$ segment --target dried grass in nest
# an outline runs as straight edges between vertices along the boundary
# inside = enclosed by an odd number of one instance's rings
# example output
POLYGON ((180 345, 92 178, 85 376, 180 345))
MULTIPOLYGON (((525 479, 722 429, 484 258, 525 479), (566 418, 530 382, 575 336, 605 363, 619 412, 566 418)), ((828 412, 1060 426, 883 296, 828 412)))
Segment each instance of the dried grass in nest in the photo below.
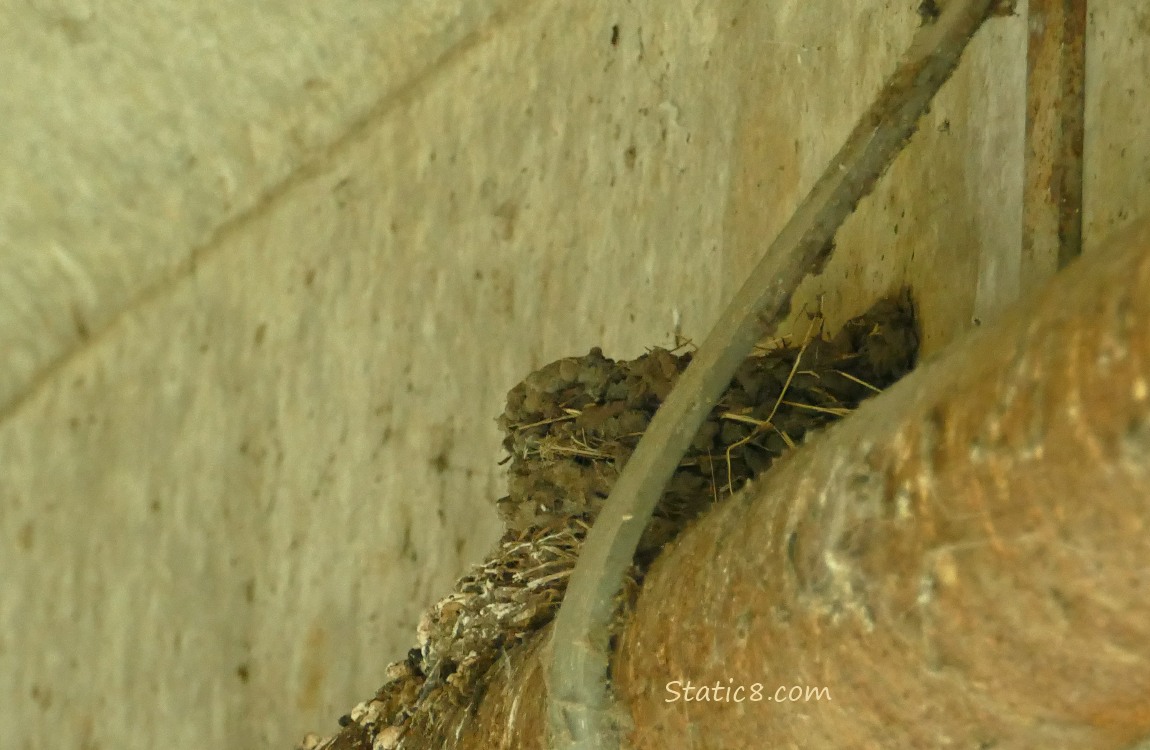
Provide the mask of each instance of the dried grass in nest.
MULTIPOLYGON (((912 365, 918 344, 909 299, 904 295, 882 301, 866 314, 849 322, 833 340, 822 337, 815 318, 798 346, 781 343, 752 356, 739 369, 727 392, 703 425, 656 509, 654 520, 640 544, 640 556, 651 557, 690 520, 735 491, 814 430, 849 413, 862 401, 901 377, 912 365)), ((502 517, 509 528, 519 528, 577 512, 595 516, 658 407, 692 357, 656 348, 636 360, 615 362, 595 348, 585 357, 561 359, 532 374, 509 393, 507 409, 499 420, 511 458, 508 495, 497 502, 502 517)))
MULTIPOLYGON (((456 724, 468 715, 458 709, 476 705, 482 694, 483 677, 504 653, 551 620, 559 606, 590 522, 586 517, 575 515, 519 530, 507 530, 493 554, 458 581, 453 592, 424 613, 417 630, 418 646, 410 651, 406 659, 388 666, 387 681, 371 700, 362 702, 340 723, 367 738, 367 745, 379 750, 392 750, 444 733, 446 720, 452 716, 456 724)), ((302 746, 316 750, 337 747, 328 740, 311 739, 302 746)), ((637 572, 629 587, 628 604, 638 589, 637 572)))
MULTIPOLYGON (((497 503, 508 530, 491 556, 458 581, 453 592, 425 613, 418 628, 418 644, 404 660, 388 666, 384 687, 342 719, 343 733, 325 741, 311 735, 300 747, 310 750, 371 747, 375 750, 438 746, 455 736, 482 695, 486 674, 502 655, 550 622, 558 608, 587 530, 654 413, 692 356, 655 348, 636 360, 615 362, 594 348, 586 357, 561 359, 533 373, 509 392, 506 412, 498 419, 510 457, 509 495, 497 503)), ((849 413, 864 399, 894 382, 912 367, 918 346, 910 300, 905 294, 879 302, 867 314, 849 322, 833 340, 811 335, 815 321, 798 347, 781 343, 747 359, 700 431, 673 478, 640 545, 635 567, 619 604, 622 613, 634 603, 643 571, 662 547, 707 507, 724 499, 812 431, 849 413)))

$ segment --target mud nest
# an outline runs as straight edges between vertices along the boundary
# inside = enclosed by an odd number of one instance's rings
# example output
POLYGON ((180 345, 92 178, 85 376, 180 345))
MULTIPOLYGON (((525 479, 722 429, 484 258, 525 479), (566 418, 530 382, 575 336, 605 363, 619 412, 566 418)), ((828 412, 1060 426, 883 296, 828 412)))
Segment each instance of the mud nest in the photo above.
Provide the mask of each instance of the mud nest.
MULTIPOLYGON (((852 320, 831 340, 817 335, 795 346, 782 343, 744 361, 726 392, 703 424, 669 484, 639 545, 640 561, 654 553, 711 504, 721 501, 816 429, 849 413, 864 399, 894 382, 912 368, 917 346, 912 309, 906 296, 881 301, 865 315, 852 320)), ((504 446, 510 455, 509 494, 497 502, 501 517, 509 529, 521 529, 580 513, 594 518, 655 412, 691 359, 691 353, 677 354, 657 348, 632 361, 608 360, 597 347, 584 357, 562 359, 538 370, 509 392, 506 412, 497 420, 505 435, 504 446)))
MULTIPOLYGON (((507 530, 496 549, 420 620, 417 647, 387 669, 387 681, 375 696, 341 719, 342 733, 326 740, 310 735, 299 747, 310 750, 440 747, 481 698, 486 674, 503 654, 550 622, 558 609, 585 535, 655 412, 692 356, 657 348, 634 360, 612 361, 596 348, 585 356, 560 359, 529 375, 509 392, 505 412, 498 419, 510 458, 508 495, 496 503, 507 530)), ((669 484, 642 539, 621 607, 633 600, 643 574, 663 546, 712 505, 721 502, 816 429, 849 413, 863 400, 893 383, 913 367, 919 342, 908 294, 882 300, 864 315, 849 321, 834 338, 823 338, 814 320, 804 341, 767 347, 743 363, 717 406, 711 411, 669 484)))

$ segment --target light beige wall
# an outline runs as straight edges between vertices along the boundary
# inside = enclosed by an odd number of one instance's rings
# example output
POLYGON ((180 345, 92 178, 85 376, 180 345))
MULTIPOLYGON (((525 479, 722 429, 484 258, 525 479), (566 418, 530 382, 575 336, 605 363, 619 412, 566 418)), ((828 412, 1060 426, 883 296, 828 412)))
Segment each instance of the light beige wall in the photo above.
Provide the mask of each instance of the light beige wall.
MULTIPOLYGON (((19 73, 0 93, 0 164, 0 222, 0 702, 0 734, 17 747, 286 747, 307 729, 321 729, 380 684, 383 665, 407 649, 420 607, 440 596, 499 533, 490 502, 502 492, 496 417, 505 391, 538 364, 597 345, 618 357, 671 341, 675 320, 697 340, 836 147, 914 30, 916 2, 636 2, 614 7, 554 2, 479 2, 458 14, 437 3, 385 4, 347 0, 276 15, 199 3, 0 2, 0 64, 19 73)), ((880 293, 909 280, 921 293, 928 347, 936 349, 1011 298, 1017 288, 1023 23, 1018 17, 991 23, 895 168, 844 230, 828 272, 803 288, 835 320, 858 312, 880 293)), ((1087 243, 1148 206, 1145 75, 1150 62, 1146 13, 1094 0, 1092 80, 1118 78, 1120 88, 1091 87, 1091 156, 1087 243)))

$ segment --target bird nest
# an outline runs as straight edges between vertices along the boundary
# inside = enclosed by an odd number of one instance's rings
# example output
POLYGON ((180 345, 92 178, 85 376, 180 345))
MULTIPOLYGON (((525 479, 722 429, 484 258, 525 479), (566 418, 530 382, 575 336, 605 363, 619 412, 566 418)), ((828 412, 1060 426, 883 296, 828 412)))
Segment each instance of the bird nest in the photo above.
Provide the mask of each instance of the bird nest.
MULTIPOLYGON (((420 619, 416 647, 386 670, 386 682, 375 695, 340 720, 345 730, 328 740, 309 735, 299 747, 309 749, 439 747, 482 695, 486 672, 507 652, 554 619, 585 536, 654 413, 691 360, 691 354, 656 348, 631 361, 612 361, 595 348, 585 356, 560 359, 529 375, 509 392, 506 409, 498 420, 509 456, 509 494, 496 503, 507 529, 497 548, 420 619)), ((663 547, 710 506, 724 500, 813 431, 853 411, 861 401, 887 387, 913 367, 918 341, 910 298, 905 294, 878 302, 867 314, 849 321, 833 339, 824 337, 817 317, 800 343, 779 342, 746 359, 699 431, 670 482, 644 535, 620 607, 627 607, 635 598, 644 572, 663 547)))
MULTIPOLYGON (((814 318, 806 337, 797 344, 780 342, 743 361, 724 395, 703 424, 664 493, 639 547, 640 561, 656 552, 693 518, 730 495, 812 431, 851 412, 864 399, 895 381, 911 368, 918 347, 910 300, 903 296, 881 301, 865 315, 850 321, 832 340, 815 331, 822 321, 814 318)), ((509 494, 497 503, 507 528, 522 528, 575 514, 596 515, 655 412, 691 359, 691 355, 656 348, 635 360, 616 362, 595 349, 583 357, 562 359, 538 370, 510 391, 506 410, 498 421, 505 434, 504 445, 510 455, 509 494)))

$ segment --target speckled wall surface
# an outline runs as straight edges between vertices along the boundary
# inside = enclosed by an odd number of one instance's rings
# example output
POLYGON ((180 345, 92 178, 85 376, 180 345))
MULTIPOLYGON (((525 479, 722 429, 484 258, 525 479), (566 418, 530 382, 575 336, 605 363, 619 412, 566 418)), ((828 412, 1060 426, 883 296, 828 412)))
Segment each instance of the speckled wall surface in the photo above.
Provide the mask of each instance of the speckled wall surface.
MULTIPOLYGON (((0 63, 13 73, 0 98, 0 298, 0 728, 6 744, 20 748, 287 747, 307 729, 322 729, 381 682, 382 667, 407 648, 419 613, 499 534, 492 501, 501 494, 497 417, 506 391, 539 364, 598 345, 618 357, 671 341, 675 325, 698 340, 868 101, 917 24, 916 2, 633 2, 611 9, 555 2, 446 4, 338 2, 283 13, 195 4, 0 0, 0 63)), ((928 348, 937 349, 1016 294, 1024 22, 998 19, 985 29, 905 154, 840 235, 839 254, 801 296, 839 321, 906 280, 919 292, 928 348)), ((1149 208, 1149 15, 1118 1, 1092 2, 1086 245, 1149 208)))

